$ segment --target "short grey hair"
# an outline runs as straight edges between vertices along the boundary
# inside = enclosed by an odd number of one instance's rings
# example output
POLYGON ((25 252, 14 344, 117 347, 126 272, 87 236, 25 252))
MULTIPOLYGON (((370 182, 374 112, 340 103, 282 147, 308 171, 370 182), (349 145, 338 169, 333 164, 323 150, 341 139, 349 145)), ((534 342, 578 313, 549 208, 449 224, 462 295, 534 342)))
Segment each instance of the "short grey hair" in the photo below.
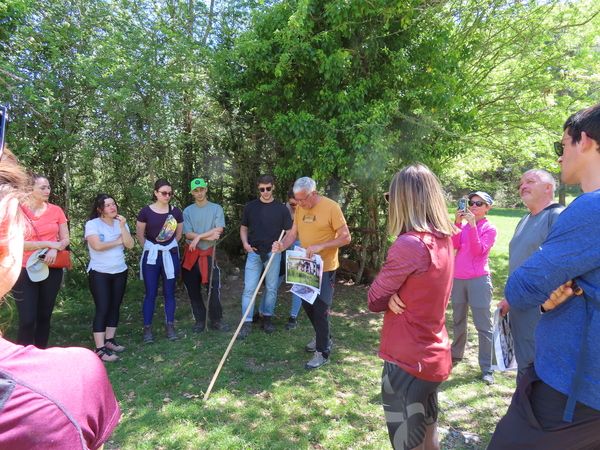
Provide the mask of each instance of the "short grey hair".
POLYGON ((293 192, 296 193, 303 191, 310 192, 316 191, 317 186, 315 181, 309 177, 301 177, 294 182, 293 188, 293 192))
POLYGON ((530 174, 535 175, 543 182, 550 184, 552 188, 552 193, 554 197, 556 187, 556 181, 554 177, 550 173, 545 170, 541 169, 532 169, 525 172, 522 176, 528 175, 530 174))

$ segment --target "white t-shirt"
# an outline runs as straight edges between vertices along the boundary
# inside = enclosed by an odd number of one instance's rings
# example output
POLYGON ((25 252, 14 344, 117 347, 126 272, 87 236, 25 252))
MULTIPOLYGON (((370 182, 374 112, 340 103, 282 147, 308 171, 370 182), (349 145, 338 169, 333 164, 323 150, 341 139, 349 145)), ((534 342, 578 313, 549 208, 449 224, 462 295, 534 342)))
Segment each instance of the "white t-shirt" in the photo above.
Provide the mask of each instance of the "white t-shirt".
MULTIPOLYGON (((92 248, 88 241, 88 247, 90 256, 90 260, 87 271, 94 270, 98 272, 111 274, 120 273, 127 269, 124 256, 124 246, 121 245, 113 247, 107 250, 99 251, 92 248)), ((111 242, 117 240, 121 235, 119 220, 114 220, 112 226, 107 224, 99 218, 86 222, 84 238, 97 234, 101 242, 111 242)), ((129 228, 126 223, 127 231, 129 228)))

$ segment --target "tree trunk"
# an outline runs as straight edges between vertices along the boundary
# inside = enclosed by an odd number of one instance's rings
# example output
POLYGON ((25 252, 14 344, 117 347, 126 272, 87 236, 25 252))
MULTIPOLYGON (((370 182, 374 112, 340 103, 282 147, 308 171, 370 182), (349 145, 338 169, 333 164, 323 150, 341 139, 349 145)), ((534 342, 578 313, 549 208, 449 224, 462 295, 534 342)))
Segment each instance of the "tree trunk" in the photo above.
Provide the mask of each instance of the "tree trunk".
POLYGON ((566 206, 566 188, 565 184, 561 181, 560 174, 559 175, 558 195, 558 199, 559 203, 566 206))

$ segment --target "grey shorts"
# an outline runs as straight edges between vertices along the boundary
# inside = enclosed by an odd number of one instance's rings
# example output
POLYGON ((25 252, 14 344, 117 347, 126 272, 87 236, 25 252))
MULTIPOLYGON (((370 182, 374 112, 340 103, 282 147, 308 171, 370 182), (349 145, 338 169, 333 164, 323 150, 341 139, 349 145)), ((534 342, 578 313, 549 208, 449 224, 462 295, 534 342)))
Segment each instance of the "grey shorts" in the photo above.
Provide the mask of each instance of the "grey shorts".
POLYGON ((427 381, 417 378, 406 372, 396 365, 385 361, 382 376, 382 399, 390 441, 394 449, 407 450, 419 446, 424 440, 427 425, 431 425, 437 422, 438 412, 437 390, 440 383, 427 381))
POLYGON ((483 275, 483 276, 470 279, 460 279, 454 278, 451 296, 451 300, 453 304, 463 303, 467 303, 473 308, 489 308, 492 300, 492 291, 493 289, 490 275, 483 275))

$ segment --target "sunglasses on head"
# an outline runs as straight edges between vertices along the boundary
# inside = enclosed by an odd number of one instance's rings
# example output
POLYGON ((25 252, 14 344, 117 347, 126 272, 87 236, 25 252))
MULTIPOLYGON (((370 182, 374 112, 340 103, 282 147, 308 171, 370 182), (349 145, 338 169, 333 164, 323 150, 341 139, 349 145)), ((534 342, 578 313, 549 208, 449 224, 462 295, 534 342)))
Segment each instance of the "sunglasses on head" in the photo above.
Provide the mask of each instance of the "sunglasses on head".
POLYGON ((173 194, 173 192, 171 191, 158 191, 159 194, 165 197, 169 196, 170 198, 173 194))
POLYGON ((263 187, 259 188, 259 191, 262 192, 270 192, 272 190, 272 186, 267 186, 269 187, 263 187))
POLYGON ((559 141, 555 141, 557 142, 554 142, 554 150, 558 157, 562 157, 564 152, 564 146, 563 142, 559 141))
POLYGON ((469 200, 468 203, 469 206, 475 206, 480 207, 487 204, 483 201, 473 201, 469 200))

